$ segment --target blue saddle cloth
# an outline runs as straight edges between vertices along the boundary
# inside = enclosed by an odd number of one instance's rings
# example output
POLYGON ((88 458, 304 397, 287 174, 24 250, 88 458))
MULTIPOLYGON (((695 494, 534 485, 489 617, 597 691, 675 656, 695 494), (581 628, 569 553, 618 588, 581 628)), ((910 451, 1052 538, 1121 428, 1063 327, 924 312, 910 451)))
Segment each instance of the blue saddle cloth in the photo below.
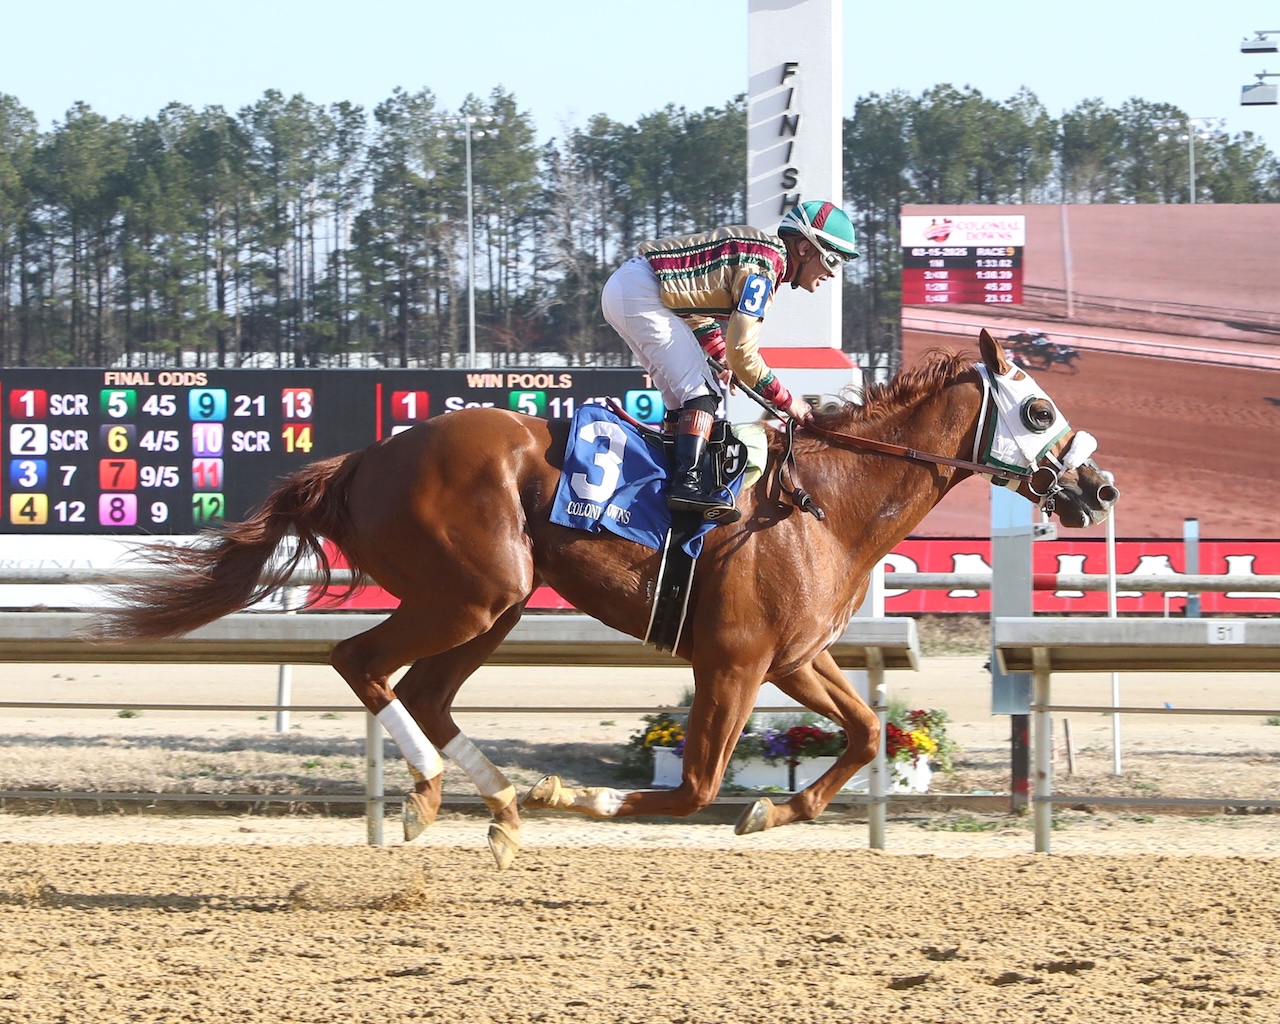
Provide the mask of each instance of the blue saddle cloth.
MULTIPOLYGON (((579 406, 571 423, 564 461, 550 515, 551 523, 595 533, 604 530, 660 551, 673 521, 665 500, 668 472, 661 448, 647 441, 638 430, 604 406, 593 404, 579 406)), ((687 554, 696 558, 714 522, 706 522, 682 545, 687 554)), ((728 490, 736 497, 741 487, 746 460, 742 460, 737 473, 730 481, 728 490)))

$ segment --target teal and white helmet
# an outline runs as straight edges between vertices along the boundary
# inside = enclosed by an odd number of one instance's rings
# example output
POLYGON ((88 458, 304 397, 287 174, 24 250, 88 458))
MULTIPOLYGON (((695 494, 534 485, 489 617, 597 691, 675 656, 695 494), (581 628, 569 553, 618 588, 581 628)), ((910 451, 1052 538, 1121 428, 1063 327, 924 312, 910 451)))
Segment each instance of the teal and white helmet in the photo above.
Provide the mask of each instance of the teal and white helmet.
POLYGON ((778 229, 778 234, 793 233, 802 235, 824 252, 838 254, 841 261, 855 259, 860 255, 856 248, 854 228, 847 214, 832 203, 824 201, 810 201, 797 204, 783 218, 778 229))

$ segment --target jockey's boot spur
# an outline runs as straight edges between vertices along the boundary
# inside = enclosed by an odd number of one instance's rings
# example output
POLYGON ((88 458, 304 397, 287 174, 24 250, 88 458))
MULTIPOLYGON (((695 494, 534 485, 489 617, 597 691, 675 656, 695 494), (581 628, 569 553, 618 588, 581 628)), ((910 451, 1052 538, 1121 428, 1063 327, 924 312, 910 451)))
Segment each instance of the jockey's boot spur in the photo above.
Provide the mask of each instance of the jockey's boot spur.
POLYGON ((712 413, 699 409, 685 407, 680 413, 675 442, 675 464, 667 498, 668 507, 674 511, 689 511, 701 514, 704 519, 725 522, 735 521, 740 515, 732 499, 715 493, 713 476, 707 472, 705 464, 707 444, 713 422, 712 413))

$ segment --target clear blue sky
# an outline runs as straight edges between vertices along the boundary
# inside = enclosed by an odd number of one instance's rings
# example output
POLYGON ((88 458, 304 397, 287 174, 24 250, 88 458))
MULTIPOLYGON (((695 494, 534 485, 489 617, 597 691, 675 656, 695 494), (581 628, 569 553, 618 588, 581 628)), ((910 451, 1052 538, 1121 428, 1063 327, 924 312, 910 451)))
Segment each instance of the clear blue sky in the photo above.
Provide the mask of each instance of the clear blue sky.
MULTIPOLYGON (((221 0, 216 4, 187 0, 0 0, 0 91, 18 97, 48 130, 79 99, 108 117, 146 118, 173 100, 197 107, 218 104, 234 112, 272 88, 324 104, 346 99, 370 109, 397 87, 434 91, 443 107, 455 108, 469 92, 483 96, 499 85, 510 90, 546 139, 598 112, 627 123, 670 102, 694 109, 721 104, 746 88, 747 0, 648 0, 627 5, 601 0, 342 0, 221 0)), ((1091 96, 1114 106, 1133 96, 1175 104, 1192 116, 1225 116, 1231 133, 1250 129, 1280 154, 1280 107, 1239 107, 1240 88, 1261 71, 1280 71, 1280 58, 1240 54, 1239 41, 1256 30, 1280 29, 1280 0, 1169 0, 1159 4, 1127 0, 959 2, 955 0, 844 0, 845 113, 859 95, 902 89, 914 95, 935 84, 972 85, 991 99, 1003 100, 1026 84, 1055 116, 1091 96)))

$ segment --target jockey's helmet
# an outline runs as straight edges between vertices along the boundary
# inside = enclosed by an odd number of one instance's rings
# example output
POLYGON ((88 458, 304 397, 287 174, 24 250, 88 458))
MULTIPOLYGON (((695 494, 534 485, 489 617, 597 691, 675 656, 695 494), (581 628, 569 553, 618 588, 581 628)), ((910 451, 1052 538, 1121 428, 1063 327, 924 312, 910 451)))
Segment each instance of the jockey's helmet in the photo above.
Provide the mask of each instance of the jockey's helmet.
POLYGON ((856 248, 854 228, 846 213, 832 203, 824 201, 810 201, 797 204, 783 218, 778 229, 778 234, 799 233, 823 251, 838 254, 841 260, 857 259, 860 255, 856 248))

